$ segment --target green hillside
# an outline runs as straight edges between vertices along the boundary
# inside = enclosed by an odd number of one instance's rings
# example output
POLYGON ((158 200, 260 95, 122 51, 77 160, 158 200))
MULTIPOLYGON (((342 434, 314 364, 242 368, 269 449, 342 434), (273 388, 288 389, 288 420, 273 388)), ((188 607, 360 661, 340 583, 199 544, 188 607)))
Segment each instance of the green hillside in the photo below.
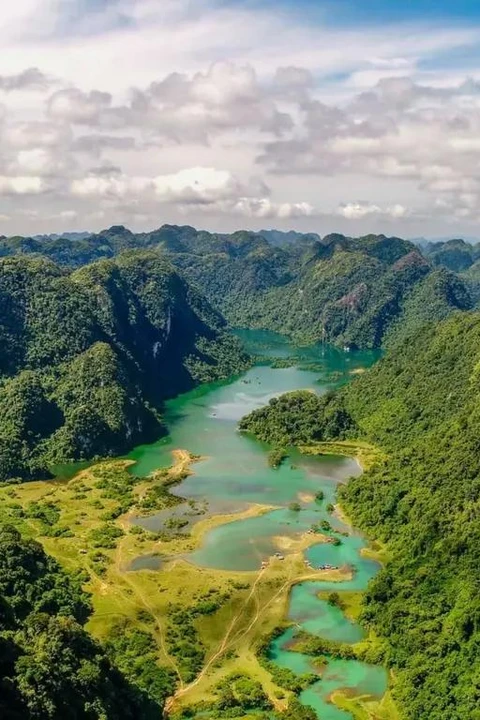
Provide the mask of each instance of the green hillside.
POLYGON ((187 226, 165 225, 152 232, 135 234, 122 226, 116 226, 86 238, 57 238, 49 239, 7 238, 0 241, 0 255, 39 254, 65 266, 77 268, 102 258, 113 258, 128 249, 156 249, 224 315, 231 326, 274 330, 288 335, 301 342, 325 341, 362 347, 377 347, 383 345, 392 327, 397 324, 416 324, 418 308, 431 319, 441 319, 452 310, 472 308, 472 300, 466 285, 455 273, 444 268, 433 252, 431 261, 426 260, 414 244, 400 238, 371 235, 352 239, 336 233, 321 239, 315 234, 277 239, 278 234, 241 231, 229 235, 210 233, 187 226))
POLYGON ((116 662, 126 662, 121 654, 108 653, 83 628, 92 611, 88 596, 80 589, 84 578, 68 575, 34 540, 24 540, 14 528, 2 525, 0 534, 0 716, 11 720, 77 718, 110 718, 117 720, 150 720, 160 717, 164 700, 173 686, 169 671, 161 668, 150 658, 139 663, 135 677, 129 680, 118 669, 116 662))
POLYGON ((422 249, 425 256, 436 266, 444 267, 455 272, 463 272, 473 265, 480 257, 480 247, 478 243, 475 245, 462 239, 453 239, 445 241, 427 243, 422 249))
POLYGON ((394 694, 407 720, 473 720, 480 717, 480 679, 478 673, 478 651, 480 643, 480 580, 478 571, 480 559, 480 458, 478 440, 480 433, 480 315, 473 313, 455 315, 394 345, 377 365, 334 395, 318 399, 310 393, 296 393, 271 401, 269 408, 257 411, 243 420, 241 427, 278 444, 306 444, 337 439, 363 440, 381 447, 388 459, 377 463, 342 489, 342 506, 371 537, 387 544, 391 559, 369 586, 364 602, 363 621, 385 639, 377 652, 395 672, 394 694))
POLYGON ((129 251, 114 260, 100 261, 72 273, 44 258, 11 257, 0 260, 0 302, 3 309, 0 328, 3 349, 0 359, 0 476, 1 480, 45 476, 53 464, 121 453, 138 443, 157 437, 162 427, 161 410, 163 401, 200 383, 226 377, 245 368, 248 362, 235 339, 224 332, 225 321, 198 292, 192 289, 157 252, 129 251))

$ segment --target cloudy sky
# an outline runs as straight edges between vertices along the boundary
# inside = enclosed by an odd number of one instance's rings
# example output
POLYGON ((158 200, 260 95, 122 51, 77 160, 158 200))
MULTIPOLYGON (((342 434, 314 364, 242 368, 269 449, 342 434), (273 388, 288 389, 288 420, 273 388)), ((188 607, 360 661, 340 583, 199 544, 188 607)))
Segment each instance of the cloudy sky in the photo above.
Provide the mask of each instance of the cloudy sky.
POLYGON ((439 236, 480 235, 480 2, 464 0, 344 0, 73 0, 14 0, 0 9, 0 235, 100 229, 120 222, 134 229, 151 229, 166 222, 188 224, 215 230, 270 227, 354 234, 382 231, 389 234, 439 236))

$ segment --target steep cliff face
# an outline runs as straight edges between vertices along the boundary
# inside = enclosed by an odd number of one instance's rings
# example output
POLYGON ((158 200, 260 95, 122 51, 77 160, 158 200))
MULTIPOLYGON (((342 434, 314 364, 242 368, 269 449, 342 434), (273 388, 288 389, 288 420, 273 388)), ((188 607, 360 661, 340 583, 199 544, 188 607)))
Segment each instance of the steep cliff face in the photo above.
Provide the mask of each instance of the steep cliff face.
POLYGON ((190 388, 199 382, 225 377, 245 367, 248 361, 233 338, 224 333, 224 319, 156 253, 130 251, 113 260, 100 261, 71 274, 46 259, 20 257, 3 259, 0 263, 0 299, 3 308, 0 338, 4 349, 0 361, 0 370, 3 381, 0 387, 0 478, 5 480, 15 476, 26 478, 44 474, 52 463, 120 453, 138 442, 151 439, 161 431, 161 409, 163 400, 190 388))

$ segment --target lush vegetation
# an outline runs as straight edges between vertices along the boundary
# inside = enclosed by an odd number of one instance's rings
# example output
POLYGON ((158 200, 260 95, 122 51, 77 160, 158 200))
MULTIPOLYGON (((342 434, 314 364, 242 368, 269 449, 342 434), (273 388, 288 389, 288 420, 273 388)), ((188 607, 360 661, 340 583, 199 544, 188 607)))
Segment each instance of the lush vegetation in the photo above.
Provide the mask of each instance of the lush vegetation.
POLYGON ((275 442, 308 444, 338 438, 364 439, 381 447, 386 455, 342 490, 342 505, 369 535, 388 544, 390 559, 370 585, 364 601, 363 621, 385 639, 376 652, 395 672, 394 693, 404 717, 419 720, 473 720, 480 717, 480 683, 478 673, 480 654, 480 555, 480 455, 477 448, 480 431, 480 316, 473 313, 457 314, 437 325, 403 336, 374 367, 334 395, 316 400, 310 393, 296 393, 272 402, 267 409, 256 411, 242 422, 243 427, 275 442))
MULTIPOLYGON (((40 544, 32 540, 24 540, 12 526, 1 526, 0 536, 0 716, 8 719, 61 720, 66 717, 96 720, 103 718, 138 720, 159 717, 165 698, 169 691, 168 675, 154 664, 149 665, 153 683, 146 682, 144 675, 128 669, 126 641, 107 652, 82 629, 91 613, 90 601, 80 587, 85 578, 66 574, 55 561, 44 552, 40 544)), ((139 654, 135 659, 138 667, 148 660, 139 654)))
POLYGON ((388 343, 390 337, 408 336, 432 320, 443 319, 455 308, 468 309, 473 303, 464 281, 445 268, 433 269, 411 242, 376 235, 355 239, 333 234, 321 240, 314 235, 278 242, 256 233, 211 234, 188 227, 165 226, 154 232, 136 235, 120 226, 87 237, 26 239, 8 238, 0 240, 0 301, 4 311, 0 320, 0 336, 4 350, 0 359, 0 480, 48 476, 50 468, 65 462, 119 454, 135 444, 155 438, 163 430, 161 414, 163 400, 198 383, 225 377, 245 368, 247 361, 236 340, 226 333, 221 310, 232 324, 275 329, 305 340, 327 340, 366 347, 388 343), (212 304, 196 291, 200 286, 212 304))
MULTIPOLYGON (((89 466, 67 482, 38 481, 0 487, 0 525, 14 524, 25 538, 39 538, 45 550, 71 573, 60 578, 70 577, 76 589, 87 588, 92 601, 84 593, 87 638, 141 700, 146 709, 135 713, 141 719, 151 706, 159 718, 166 699, 176 696, 168 711, 174 716, 194 717, 199 707, 211 714, 205 717, 245 717, 242 705, 260 697, 262 704, 245 715, 268 720, 299 717, 310 720, 309 710, 293 713, 296 706, 291 697, 307 679, 280 671, 273 679, 267 666, 263 667, 252 651, 282 619, 284 602, 268 607, 273 595, 281 592, 286 599, 291 578, 305 572, 301 558, 293 556, 267 567, 258 583, 256 574, 200 569, 181 559, 201 544, 205 531, 226 518, 205 517, 187 533, 177 533, 166 517, 163 527, 153 531, 130 523, 139 511, 153 513, 183 501, 168 493, 168 487, 185 477, 196 458, 184 452, 175 452, 174 465, 143 479, 129 471, 129 460, 111 460, 89 466), (225 678, 226 672, 251 678, 240 683, 233 702, 230 698, 224 708, 219 708, 216 687, 225 678), (146 565, 135 565, 138 560, 147 559, 146 565)), ((97 702, 95 714, 89 715, 79 710, 76 716, 101 720, 118 717, 113 710, 104 711, 97 702)), ((176 518, 182 524, 191 513, 201 514, 201 507, 192 501, 176 518)), ((21 564, 9 557, 9 565, 21 564)))
POLYGON ((187 718, 204 717, 210 720, 226 720, 236 718, 240 718, 244 720, 316 720, 317 714, 310 708, 303 705, 294 697, 290 701, 286 710, 282 712, 274 712, 273 704, 263 689, 261 683, 245 673, 236 672, 229 675, 215 687, 215 700, 198 704, 196 707, 188 708, 174 715, 172 720, 187 720, 187 718))
POLYGON ((48 468, 62 462, 119 454, 134 445, 158 435, 162 428, 161 409, 163 400, 198 383, 226 377, 246 367, 247 361, 236 340, 224 332, 224 319, 156 253, 132 251, 119 256, 115 261, 98 262, 71 273, 43 258, 9 257, 0 261, 0 335, 3 350, 0 359, 0 480, 48 476, 48 468))
MULTIPOLYGON (((418 324, 417 312, 420 307, 422 321, 425 312, 435 320, 441 319, 453 309, 469 309, 472 303, 466 284, 451 271, 463 270, 468 266, 461 262, 445 262, 440 259, 452 249, 442 252, 427 248, 428 262, 415 245, 402 239, 371 235, 360 238, 349 238, 335 233, 320 239, 318 235, 281 234, 264 231, 260 233, 242 231, 231 234, 213 234, 192 228, 166 225, 153 232, 134 234, 122 226, 115 226, 98 234, 79 238, 7 238, 0 241, 0 255, 24 254, 41 254, 62 265, 77 268, 102 258, 113 258, 133 248, 154 249, 166 257, 189 282, 202 289, 213 306, 221 311, 233 326, 272 329, 305 341, 324 340, 363 347, 381 346, 395 321, 418 324)), ((474 255, 474 247, 464 243, 458 252, 474 255)), ((477 287, 468 279, 467 284, 477 287)))
MULTIPOLYGON (((165 226, 154 232, 135 235, 121 226, 84 238, 0 239, 0 339, 0 481, 49 476, 50 468, 65 462, 118 454, 161 433, 163 400, 200 383, 226 377, 247 367, 248 360, 235 339, 226 333, 222 312, 232 325, 273 329, 303 340, 323 340, 364 347, 387 346, 386 358, 347 387, 321 398, 310 392, 290 393, 244 419, 240 428, 274 444, 268 462, 278 468, 289 445, 363 440, 383 449, 362 478, 352 480, 342 493, 343 506, 370 535, 388 544, 390 561, 368 588, 362 616, 377 640, 365 660, 385 663, 395 671, 395 695, 405 717, 417 720, 480 720, 479 637, 480 619, 479 548, 480 318, 469 313, 450 315, 455 309, 468 310, 480 292, 477 250, 458 240, 421 252, 408 241, 380 236, 349 238, 340 235, 292 237, 244 232, 211 235, 188 227, 165 226)), ((20 503, 15 486, 5 488, 0 518, 37 537, 76 574, 67 575, 38 545, 4 524, 0 537, 0 712, 11 718, 158 718, 166 698, 181 684, 195 681, 214 649, 222 646, 217 615, 232 617, 241 601, 245 627, 256 607, 246 588, 224 580, 221 594, 211 589, 218 578, 205 573, 194 581, 189 568, 176 568, 175 577, 187 578, 195 589, 165 588, 155 576, 132 581, 124 571, 123 560, 145 550, 156 552, 155 540, 191 550, 193 541, 179 532, 189 521, 184 517, 171 518, 157 535, 127 524, 124 515, 134 509, 144 514, 176 504, 167 487, 185 471, 142 480, 108 463, 60 488, 40 491, 34 482, 20 503), (90 601, 81 588, 88 578, 101 611, 92 621, 90 601), (85 622, 93 623, 102 644, 84 631, 85 622)), ((215 688, 215 699, 196 707, 206 718, 314 718, 294 697, 276 710, 274 686, 295 695, 314 680, 279 669, 259 654, 263 683, 242 672, 241 654, 234 673, 215 688)), ((310 638, 302 639, 318 657, 353 651, 310 638)), ((341 608, 343 598, 332 592, 327 601, 341 608)), ((329 533, 332 526, 325 520, 314 530, 329 533)), ((250 629, 241 643, 244 655, 251 640, 250 629)), ((233 661, 235 651, 229 646, 224 655, 233 661)))
POLYGON ((275 448, 270 451, 268 455, 268 463, 270 467, 275 468, 279 468, 288 456, 287 452, 282 448, 275 448))
POLYGON ((444 267, 455 272, 461 272, 469 269, 480 257, 480 244, 472 244, 462 239, 453 239, 446 241, 426 243, 422 248, 423 253, 434 265, 444 267))
POLYGON ((320 397, 309 391, 295 391, 272 399, 267 406, 254 411, 239 422, 239 430, 248 431, 260 439, 278 445, 302 445, 315 441, 326 441, 345 437, 353 422, 351 415, 347 412, 337 397, 331 393, 320 397))

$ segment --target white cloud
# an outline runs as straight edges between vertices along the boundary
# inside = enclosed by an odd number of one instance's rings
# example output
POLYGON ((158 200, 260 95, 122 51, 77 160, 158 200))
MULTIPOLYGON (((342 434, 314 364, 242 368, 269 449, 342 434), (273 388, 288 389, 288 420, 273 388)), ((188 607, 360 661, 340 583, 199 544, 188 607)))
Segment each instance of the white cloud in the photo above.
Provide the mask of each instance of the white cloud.
POLYGON ((8 194, 19 195, 34 195, 43 192, 45 188, 42 178, 33 176, 0 176, 0 195, 8 194))
POLYGON ((23 150, 18 153, 16 160, 16 164, 23 172, 42 175, 51 171, 52 169, 52 154, 45 148, 33 148, 35 149, 23 150))
POLYGON ((18 0, 1 9, 2 58, 0 132, 1 213, 11 218, 8 226, 12 232, 37 232, 36 223, 75 221, 78 228, 90 222, 116 222, 123 212, 143 225, 186 216, 192 224, 208 215, 211 224, 227 230, 242 221, 252 227, 265 218, 323 232, 343 227, 411 229, 422 235, 430 213, 436 225, 452 222, 475 223, 480 199, 480 62, 476 68, 471 54, 469 74, 459 64, 449 69, 446 58, 459 48, 461 57, 480 42, 480 26, 447 23, 350 27, 324 25, 298 10, 273 9, 256 3, 224 3, 218 0, 111 0, 104 2, 77 0, 18 0), (343 202, 348 187, 348 197, 367 197, 369 202, 343 202))
POLYGON ((241 181, 229 171, 198 167, 180 171, 174 175, 158 176, 153 179, 156 196, 160 199, 167 202, 177 202, 183 204, 203 204, 207 205, 218 201, 234 199, 244 195, 252 197, 260 193, 269 193, 268 189, 264 183, 257 179, 251 179, 246 183, 241 181))
POLYGON ((101 112, 108 111, 112 101, 111 94, 104 92, 100 92, 95 90, 88 93, 83 92, 77 88, 71 88, 58 91, 51 96, 48 102, 48 115, 55 120, 64 121, 82 125, 98 124, 103 116, 101 112))
POLYGON ((175 206, 183 213, 197 212, 213 216, 217 215, 236 216, 247 218, 266 218, 289 219, 312 216, 315 212, 313 206, 305 202, 293 203, 272 201, 269 196, 269 188, 260 180, 254 177, 244 182, 228 171, 211 168, 196 167, 182 170, 175 174, 152 177, 130 177, 116 174, 94 175, 73 181, 70 188, 72 196, 83 199, 91 197, 111 203, 130 203, 137 213, 142 212, 147 215, 155 205, 164 204, 175 206))
POLYGON ((152 181, 145 178, 130 177, 123 175, 117 176, 115 175, 105 176, 92 175, 84 178, 73 180, 70 189, 72 195, 82 198, 89 197, 101 198, 105 197, 119 200, 129 195, 137 193, 143 193, 149 189, 153 189, 153 185, 152 181))
POLYGON ((91 175, 87 177, 73 180, 71 187, 72 194, 78 196, 108 196, 121 198, 133 194, 144 194, 160 202, 178 203, 184 205, 209 205, 219 201, 236 199, 240 196, 254 197, 256 193, 268 193, 268 189, 264 183, 256 179, 252 179, 247 183, 241 181, 228 171, 209 168, 196 167, 182 170, 174 174, 151 177, 137 176, 132 177, 116 173, 101 175, 91 175))
POLYGON ((315 210, 313 206, 306 202, 296 203, 279 203, 273 202, 268 198, 241 198, 225 207, 225 211, 248 218, 258 218, 288 220, 304 217, 309 217, 315 215, 315 210))
POLYGON ((14 122, 3 127, 2 136, 2 143, 9 148, 17 149, 40 148, 55 148, 61 146, 70 141, 71 137, 71 132, 70 128, 66 126, 62 126, 42 120, 36 120, 32 121, 26 121, 14 122))
POLYGON ((64 210, 59 213, 59 217, 64 220, 70 221, 75 219, 78 217, 78 213, 74 210, 64 210))
POLYGON ((46 90, 54 81, 37 68, 33 67, 12 75, 0 75, 0 90, 7 92, 31 90, 46 90))
POLYGON ((366 202, 354 202, 340 205, 337 210, 338 214, 349 220, 358 220, 370 216, 388 216, 394 219, 398 219, 406 217, 408 214, 408 210, 403 205, 397 204, 384 208, 379 207, 378 205, 366 202))

